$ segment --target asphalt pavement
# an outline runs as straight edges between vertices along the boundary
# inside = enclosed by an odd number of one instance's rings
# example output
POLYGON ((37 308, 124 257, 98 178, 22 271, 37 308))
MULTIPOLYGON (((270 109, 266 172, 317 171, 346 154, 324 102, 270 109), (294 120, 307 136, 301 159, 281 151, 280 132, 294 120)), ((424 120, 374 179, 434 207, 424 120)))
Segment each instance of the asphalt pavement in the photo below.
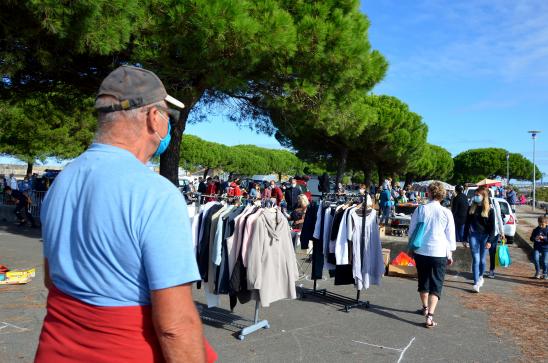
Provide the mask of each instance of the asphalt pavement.
MULTIPOLYGON (((452 270, 446 281, 444 293, 436 314, 439 326, 433 329, 424 328, 424 318, 416 313, 420 306, 416 290, 416 280, 407 278, 384 276, 381 286, 374 286, 362 293, 362 299, 370 302, 370 308, 358 308, 345 312, 341 305, 330 304, 314 297, 296 300, 285 300, 274 303, 268 308, 260 309, 259 319, 267 319, 271 328, 258 330, 242 341, 238 339, 239 328, 228 324, 220 324, 205 320, 205 334, 220 356, 220 362, 423 362, 442 361, 461 362, 484 361, 513 362, 521 359, 520 351, 509 336, 500 336, 489 328, 489 317, 485 312, 464 308, 463 299, 474 299, 476 295, 472 293, 467 266, 460 270, 452 270)), ((27 285, 0 287, 0 362, 32 362, 45 310, 46 290, 42 287, 43 269, 40 235, 38 231, 0 223, 0 263, 12 268, 37 267, 37 277, 27 285)), ((236 323, 247 325, 253 319, 254 303, 236 306, 233 314, 236 323)), ((323 278, 317 286, 355 299, 356 291, 352 286, 334 286, 333 279, 323 278)), ((487 280, 483 291, 506 291, 515 283, 511 277, 502 275, 495 280, 487 280)), ((393 248, 404 243, 403 239, 385 237, 382 243, 393 248)), ((526 254, 517 247, 512 247, 513 259, 527 259, 526 254)), ((195 299, 200 307, 205 301, 203 291, 195 290, 195 299)), ((458 254, 465 266, 469 254, 460 247, 458 254)), ((311 289, 312 281, 305 279, 298 284, 311 289)), ((228 298, 221 298, 221 308, 229 309, 228 298)))

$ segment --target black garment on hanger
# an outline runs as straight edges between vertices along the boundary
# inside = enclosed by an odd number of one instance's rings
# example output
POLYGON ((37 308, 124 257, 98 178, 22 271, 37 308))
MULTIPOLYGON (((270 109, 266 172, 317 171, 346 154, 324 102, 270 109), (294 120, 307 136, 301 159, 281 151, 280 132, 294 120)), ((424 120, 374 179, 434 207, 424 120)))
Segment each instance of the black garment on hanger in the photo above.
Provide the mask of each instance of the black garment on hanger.
POLYGON ((331 231, 331 241, 332 241, 336 240, 340 227, 344 213, 346 209, 347 208, 340 207, 335 213, 335 217, 334 217, 332 226, 331 231))
POLYGON ((313 239, 313 235, 317 217, 317 212, 319 207, 317 203, 313 202, 308 206, 305 217, 301 231, 300 239, 301 245, 301 249, 305 250, 309 248, 309 241, 313 239))
POLYGON ((335 277, 334 284, 337 285, 348 285, 352 284, 352 286, 355 282, 353 275, 353 268, 352 264, 345 264, 343 265, 336 265, 335 273, 335 277))
POLYGON ((204 282, 208 282, 208 277, 209 261, 210 257, 209 252, 210 231, 212 219, 212 216, 222 208, 222 204, 216 204, 211 207, 206 213, 203 218, 203 234, 201 238, 197 249, 198 253, 198 265, 201 278, 204 282))
POLYGON ((325 209, 323 202, 320 205, 320 239, 313 238, 312 268, 312 279, 322 279, 323 275, 324 257, 324 253, 323 232, 325 219, 324 214, 325 209))

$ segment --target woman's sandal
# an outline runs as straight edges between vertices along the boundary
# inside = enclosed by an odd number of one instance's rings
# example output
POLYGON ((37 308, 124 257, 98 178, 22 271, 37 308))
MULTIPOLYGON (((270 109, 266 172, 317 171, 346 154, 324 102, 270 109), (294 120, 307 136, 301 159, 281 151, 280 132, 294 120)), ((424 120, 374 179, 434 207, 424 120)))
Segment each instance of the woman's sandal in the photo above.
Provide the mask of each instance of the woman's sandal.
POLYGON ((433 315, 431 314, 427 314, 426 318, 426 322, 425 324, 426 328, 433 328, 437 326, 439 324, 433 320, 433 315))
POLYGON ((427 306, 423 306, 423 307, 420 313, 425 317, 428 315, 428 308, 427 306))

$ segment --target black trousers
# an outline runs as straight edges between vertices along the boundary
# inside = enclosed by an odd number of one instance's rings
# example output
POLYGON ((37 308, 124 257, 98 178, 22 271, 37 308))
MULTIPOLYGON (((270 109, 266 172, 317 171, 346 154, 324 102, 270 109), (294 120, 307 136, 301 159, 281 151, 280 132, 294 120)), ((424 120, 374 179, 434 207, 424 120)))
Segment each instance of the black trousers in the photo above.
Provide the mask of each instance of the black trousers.
POLYGON ((414 257, 416 264, 418 279, 418 292, 423 293, 435 294, 440 300, 442 291, 444 279, 446 271, 447 261, 447 257, 434 257, 415 254, 414 257))
POLYGON ((32 226, 36 226, 36 223, 33 216, 32 215, 28 210, 28 209, 17 206, 14 212, 20 222, 24 222, 26 220, 25 219, 31 222, 32 226))

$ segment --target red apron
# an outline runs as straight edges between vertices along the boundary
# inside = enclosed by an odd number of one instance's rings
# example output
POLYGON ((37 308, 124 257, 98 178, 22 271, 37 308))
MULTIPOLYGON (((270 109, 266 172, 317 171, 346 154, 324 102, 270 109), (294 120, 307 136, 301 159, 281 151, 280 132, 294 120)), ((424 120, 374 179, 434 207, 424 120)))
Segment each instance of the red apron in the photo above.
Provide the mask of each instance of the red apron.
MULTIPOLYGON (((139 362, 146 363, 156 363, 165 362, 152 322, 150 306, 110 307, 103 307, 87 304, 69 296, 52 286, 49 291, 47 303, 47 313, 39 340, 39 344, 34 363, 72 363, 76 362, 127 363, 139 362)), ((217 361, 217 355, 204 337, 208 363, 217 361)))

